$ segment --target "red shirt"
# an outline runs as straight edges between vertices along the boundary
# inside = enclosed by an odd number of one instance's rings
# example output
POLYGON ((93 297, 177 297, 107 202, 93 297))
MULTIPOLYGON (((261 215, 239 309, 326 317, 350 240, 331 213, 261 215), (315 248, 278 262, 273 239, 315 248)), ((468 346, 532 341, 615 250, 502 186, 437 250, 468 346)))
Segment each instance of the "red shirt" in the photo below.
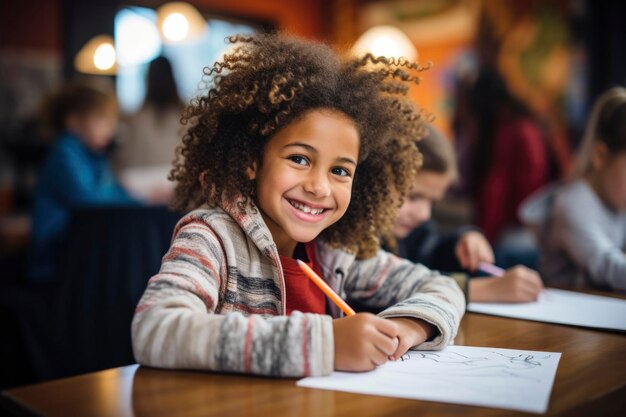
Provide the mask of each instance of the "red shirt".
MULTIPOLYGON (((296 259, 280 256, 280 260, 282 265, 285 281, 286 303, 286 311, 288 316, 295 310, 308 313, 326 314, 326 301, 324 293, 308 278, 298 265, 296 259)), ((306 254, 309 260, 301 259, 319 275, 322 276, 320 269, 315 260, 315 249, 313 241, 305 244, 306 254)))
POLYGON ((533 192, 550 181, 550 168, 548 154, 542 130, 535 122, 525 119, 521 119, 500 125, 497 130, 491 156, 492 163, 488 170, 484 179, 479 197, 477 211, 477 224, 482 230, 486 237, 493 243, 497 241, 503 231, 510 226, 516 227, 521 224, 517 215, 519 206, 524 199, 533 192))

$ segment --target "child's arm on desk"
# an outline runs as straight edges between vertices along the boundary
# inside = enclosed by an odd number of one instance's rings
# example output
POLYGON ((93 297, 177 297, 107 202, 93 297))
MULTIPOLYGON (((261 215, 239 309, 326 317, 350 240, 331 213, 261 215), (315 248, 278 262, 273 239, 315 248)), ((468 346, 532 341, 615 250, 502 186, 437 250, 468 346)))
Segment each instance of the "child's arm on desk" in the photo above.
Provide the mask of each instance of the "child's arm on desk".
POLYGON ((232 289, 222 285, 221 277, 227 275, 225 261, 219 240, 207 226, 196 222, 179 226, 171 248, 164 258, 160 272, 152 278, 136 310, 132 325, 133 350, 137 361, 144 365, 165 368, 210 370, 265 375, 294 377, 329 374, 333 369, 333 328, 330 316, 294 312, 291 316, 260 316, 272 310, 266 298, 259 300, 258 305, 247 305, 249 310, 258 310, 258 314, 244 315, 238 312, 215 314, 218 302, 234 307, 236 303, 232 289))
POLYGON ((384 251, 380 250, 374 258, 355 262, 348 273, 344 287, 348 297, 369 307, 387 308, 378 315, 385 318, 407 318, 416 319, 418 327, 412 326, 414 332, 424 331, 430 337, 418 345, 420 349, 441 349, 451 342, 455 336, 465 309, 465 299, 463 293, 454 280, 431 270, 419 264, 415 264, 384 251), (423 327, 423 322, 431 325, 423 327))

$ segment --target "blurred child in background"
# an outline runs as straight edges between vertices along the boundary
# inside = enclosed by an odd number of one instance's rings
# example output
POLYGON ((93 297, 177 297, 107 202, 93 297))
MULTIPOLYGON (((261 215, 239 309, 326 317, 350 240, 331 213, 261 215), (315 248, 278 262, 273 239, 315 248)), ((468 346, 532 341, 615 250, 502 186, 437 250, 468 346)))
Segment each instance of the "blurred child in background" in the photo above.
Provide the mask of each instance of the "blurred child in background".
MULTIPOLYGON (((476 228, 472 226, 462 227, 450 232, 445 233, 438 231, 436 223, 431 219, 431 207, 433 202, 442 199, 450 185, 457 177, 456 159, 451 144, 436 130, 429 126, 428 135, 417 143, 418 148, 423 156, 422 166, 415 178, 413 185, 398 213, 393 232, 396 239, 400 256, 434 269, 450 272, 465 271, 476 272, 480 262, 494 263, 494 253, 485 236, 476 228)), ((502 277, 493 276, 468 280, 459 277, 459 283, 469 296, 468 301, 484 301, 523 302, 536 300, 543 287, 542 282, 536 272, 522 266, 517 266, 506 270, 502 277)))
POLYGON ((538 116, 524 103, 512 94, 501 75, 493 69, 482 68, 468 92, 468 114, 465 119, 471 122, 469 131, 471 135, 471 163, 466 167, 470 172, 462 172, 463 179, 470 178, 469 188, 470 196, 474 203, 476 223, 494 247, 498 263, 505 267, 520 263, 535 268, 537 261, 537 249, 531 234, 521 224, 518 214, 519 204, 534 191, 559 177, 560 173, 546 130, 538 116))
POLYGON ((182 143, 183 129, 180 121, 183 108, 183 102, 179 96, 170 61, 164 57, 158 57, 151 62, 148 68, 146 88, 146 95, 143 105, 138 111, 127 118, 121 125, 118 146, 115 153, 115 165, 122 169, 129 168, 163 166, 170 168, 175 156, 176 147, 182 143))
POLYGON ((167 179, 169 171, 174 160, 176 147, 181 144, 184 131, 181 122, 181 114, 184 106, 178 92, 171 63, 166 57, 161 56, 153 60, 148 67, 146 83, 146 95, 143 105, 137 112, 122 120, 120 127, 117 146, 113 158, 114 169, 125 188, 134 196, 150 204, 164 204, 169 202, 173 194, 174 184, 167 179))
POLYGON ((535 226, 542 243, 540 270, 546 280, 570 285, 575 284, 610 290, 626 291, 626 175, 626 88, 619 87, 608 90, 596 101, 579 150, 577 171, 574 179, 568 183, 545 189, 528 199, 522 211, 528 223, 535 226))
POLYGON ((112 141, 117 124, 118 116, 115 98, 88 86, 76 84, 65 86, 46 100, 43 110, 44 121, 56 137, 53 147, 40 172, 36 189, 32 223, 32 253, 28 268, 28 275, 32 280, 42 282, 53 280, 56 271, 59 252, 73 209, 86 206, 136 203, 117 182, 113 176, 107 160, 106 151, 112 141))

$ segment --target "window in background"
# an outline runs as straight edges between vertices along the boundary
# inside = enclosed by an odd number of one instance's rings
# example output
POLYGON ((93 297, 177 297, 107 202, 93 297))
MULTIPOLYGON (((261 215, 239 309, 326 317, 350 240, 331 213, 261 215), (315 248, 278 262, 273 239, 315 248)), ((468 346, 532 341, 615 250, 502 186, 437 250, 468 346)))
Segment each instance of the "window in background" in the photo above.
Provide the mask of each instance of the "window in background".
POLYGON ((253 26, 214 18, 207 19, 207 26, 202 37, 189 42, 172 44, 162 43, 157 26, 157 14, 155 10, 139 7, 128 7, 120 10, 116 15, 114 25, 115 45, 118 56, 118 68, 116 86, 118 100, 123 111, 129 113, 137 111, 143 102, 145 94, 145 77, 149 62, 161 54, 171 61, 180 96, 187 102, 198 94, 204 68, 211 65, 223 55, 228 46, 224 40, 227 36, 238 34, 250 34, 258 31, 253 26))

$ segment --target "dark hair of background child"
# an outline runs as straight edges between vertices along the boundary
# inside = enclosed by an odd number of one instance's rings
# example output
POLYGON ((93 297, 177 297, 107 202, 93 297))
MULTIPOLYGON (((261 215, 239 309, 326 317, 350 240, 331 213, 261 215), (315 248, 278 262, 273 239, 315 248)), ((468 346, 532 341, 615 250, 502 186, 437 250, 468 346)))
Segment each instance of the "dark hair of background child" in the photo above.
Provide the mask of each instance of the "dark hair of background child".
POLYGON ((176 84, 171 63, 166 57, 160 56, 151 61, 148 68, 147 79, 146 95, 144 104, 150 104, 159 109, 171 107, 183 107, 183 102, 179 95, 176 84))
POLYGON ((599 113, 598 118, 595 135, 595 139, 605 143, 609 151, 613 153, 618 153, 626 150, 626 95, 617 96, 607 101, 599 113))
POLYGON ((548 141, 548 130, 545 124, 526 104, 512 94, 501 75, 496 71, 490 68, 481 68, 475 81, 469 91, 469 103, 477 123, 476 142, 473 159, 473 169, 474 175, 471 188, 474 192, 478 192, 483 183, 493 161, 491 155, 494 148, 498 129, 501 123, 508 122, 519 117, 533 120, 543 132, 544 144, 549 161, 550 171, 549 176, 551 180, 557 179, 560 174, 555 151, 548 141))
POLYGON ((39 115, 42 127, 46 135, 55 136, 63 132, 66 128, 67 119, 70 115, 74 114, 82 117, 110 109, 116 110, 117 106, 114 97, 91 87, 78 83, 70 83, 53 92, 43 99, 39 115))

